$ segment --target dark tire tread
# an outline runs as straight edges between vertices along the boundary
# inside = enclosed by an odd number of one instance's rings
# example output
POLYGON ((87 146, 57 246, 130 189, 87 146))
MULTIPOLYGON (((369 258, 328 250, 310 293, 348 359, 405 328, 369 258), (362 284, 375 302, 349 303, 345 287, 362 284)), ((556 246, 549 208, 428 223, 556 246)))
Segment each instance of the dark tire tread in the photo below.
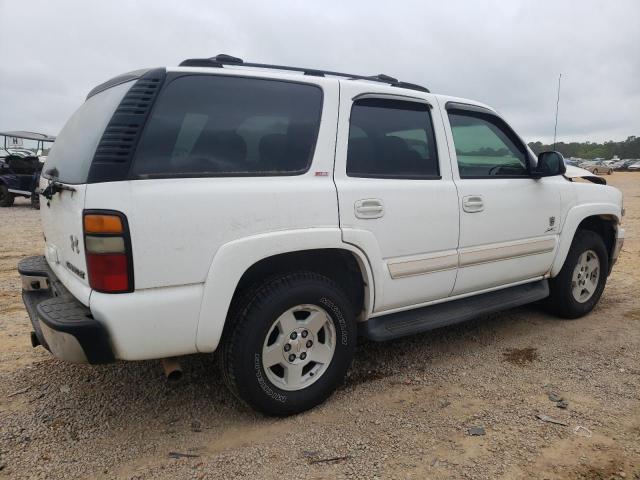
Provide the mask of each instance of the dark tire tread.
POLYGON ((605 244, 601 236, 591 230, 579 229, 576 233, 564 264, 558 275, 549 281, 550 293, 546 303, 548 311, 564 319, 574 319, 579 318, 589 313, 599 301, 605 286, 609 267, 609 259, 605 244), (600 259, 600 275, 598 289, 586 303, 579 303, 573 298, 571 286, 573 271, 579 256, 586 250, 594 250, 600 259))
MULTIPOLYGON (((233 306, 226 323, 218 353, 219 362, 224 383, 232 394, 244 405, 253 409, 261 409, 256 405, 249 402, 240 394, 239 381, 234 372, 236 364, 239 360, 238 356, 239 344, 243 339, 243 333, 251 327, 252 317, 251 313, 263 309, 273 296, 302 282, 317 282, 325 285, 344 297, 344 301, 348 303, 348 300, 337 283, 325 276, 309 271, 301 271, 278 274, 267 278, 257 283, 242 294, 241 299, 233 306)), ((288 412, 264 412, 273 415, 288 415, 288 412)))

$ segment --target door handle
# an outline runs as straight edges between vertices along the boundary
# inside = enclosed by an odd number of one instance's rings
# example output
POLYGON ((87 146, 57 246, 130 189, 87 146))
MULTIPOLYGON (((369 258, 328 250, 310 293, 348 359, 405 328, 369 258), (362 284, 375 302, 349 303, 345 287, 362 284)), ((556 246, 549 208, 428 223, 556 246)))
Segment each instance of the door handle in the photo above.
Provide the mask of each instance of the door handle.
POLYGON ((354 208, 355 212, 355 217, 363 219, 373 219, 382 217, 384 214, 384 207, 382 201, 379 199, 363 199, 355 202, 354 208))
POLYGON ((471 195, 463 197, 463 210, 468 213, 475 213, 480 212, 484 210, 484 205, 482 196, 478 195, 471 195))

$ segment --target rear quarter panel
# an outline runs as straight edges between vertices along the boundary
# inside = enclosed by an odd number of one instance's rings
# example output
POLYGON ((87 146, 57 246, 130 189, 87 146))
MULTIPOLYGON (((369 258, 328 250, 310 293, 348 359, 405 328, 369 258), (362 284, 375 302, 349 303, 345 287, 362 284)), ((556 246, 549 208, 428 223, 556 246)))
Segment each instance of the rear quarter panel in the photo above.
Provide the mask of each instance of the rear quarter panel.
MULTIPOLYGON (((125 339, 129 320, 141 324, 130 332, 154 329, 169 343, 179 343, 178 348, 164 349, 160 346, 149 345, 144 351, 129 342, 122 343, 119 358, 137 359, 196 352, 196 332, 203 327, 207 340, 201 343, 204 350, 209 351, 216 347, 226 316, 226 311, 238 281, 244 270, 273 251, 279 251, 278 246, 270 245, 269 251, 261 251, 261 243, 255 243, 250 254, 235 257, 233 270, 213 269, 214 258, 222 247, 245 239, 277 232, 330 229, 339 241, 339 227, 337 197, 332 175, 336 136, 336 120, 338 112, 338 82, 322 83, 324 94, 321 123, 311 168, 304 174, 295 176, 186 178, 139 180, 89 184, 86 189, 85 209, 115 209, 127 215, 130 230, 134 270, 135 292, 122 295, 123 299, 112 299, 93 293, 91 307, 110 330, 125 339), (198 289, 185 289, 180 297, 182 307, 179 314, 173 309, 158 308, 153 319, 140 309, 134 317, 124 322, 118 320, 127 308, 136 311, 136 303, 127 298, 157 298, 146 292, 166 292, 160 303, 170 302, 175 289, 192 285, 198 289), (166 338, 165 331, 173 332, 174 338, 166 338), (203 297, 208 301, 201 308, 203 297)), ((295 250, 285 235, 281 241, 276 234, 276 244, 295 250)))

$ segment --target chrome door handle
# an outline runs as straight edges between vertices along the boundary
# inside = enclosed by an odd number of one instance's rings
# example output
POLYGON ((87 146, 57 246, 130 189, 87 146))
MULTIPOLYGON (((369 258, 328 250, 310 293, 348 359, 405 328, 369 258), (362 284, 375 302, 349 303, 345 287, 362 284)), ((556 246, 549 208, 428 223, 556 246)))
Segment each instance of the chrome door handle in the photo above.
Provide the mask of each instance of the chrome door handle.
POLYGON ((373 219, 382 217, 384 214, 384 207, 382 201, 379 199, 363 199, 355 202, 354 208, 355 212, 355 217, 363 219, 373 219))
POLYGON ((467 196, 463 197, 463 210, 468 213, 475 213, 480 212, 484 210, 484 205, 482 196, 478 195, 467 196))

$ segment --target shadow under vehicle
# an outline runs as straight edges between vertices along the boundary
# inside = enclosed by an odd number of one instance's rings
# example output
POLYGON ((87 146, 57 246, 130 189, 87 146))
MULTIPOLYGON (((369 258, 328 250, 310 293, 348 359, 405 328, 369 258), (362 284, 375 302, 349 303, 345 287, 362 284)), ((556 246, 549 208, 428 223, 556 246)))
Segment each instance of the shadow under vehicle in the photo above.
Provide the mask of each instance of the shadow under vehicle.
POLYGON ((0 151, 0 207, 8 207, 12 206, 16 197, 31 198, 31 203, 34 208, 39 208, 39 196, 37 189, 41 170, 48 151, 55 140, 53 136, 38 133, 22 131, 13 131, 11 132, 0 132, 0 137, 3 137, 3 147, 0 151), (36 148, 26 148, 23 144, 24 139, 34 144, 36 148))

